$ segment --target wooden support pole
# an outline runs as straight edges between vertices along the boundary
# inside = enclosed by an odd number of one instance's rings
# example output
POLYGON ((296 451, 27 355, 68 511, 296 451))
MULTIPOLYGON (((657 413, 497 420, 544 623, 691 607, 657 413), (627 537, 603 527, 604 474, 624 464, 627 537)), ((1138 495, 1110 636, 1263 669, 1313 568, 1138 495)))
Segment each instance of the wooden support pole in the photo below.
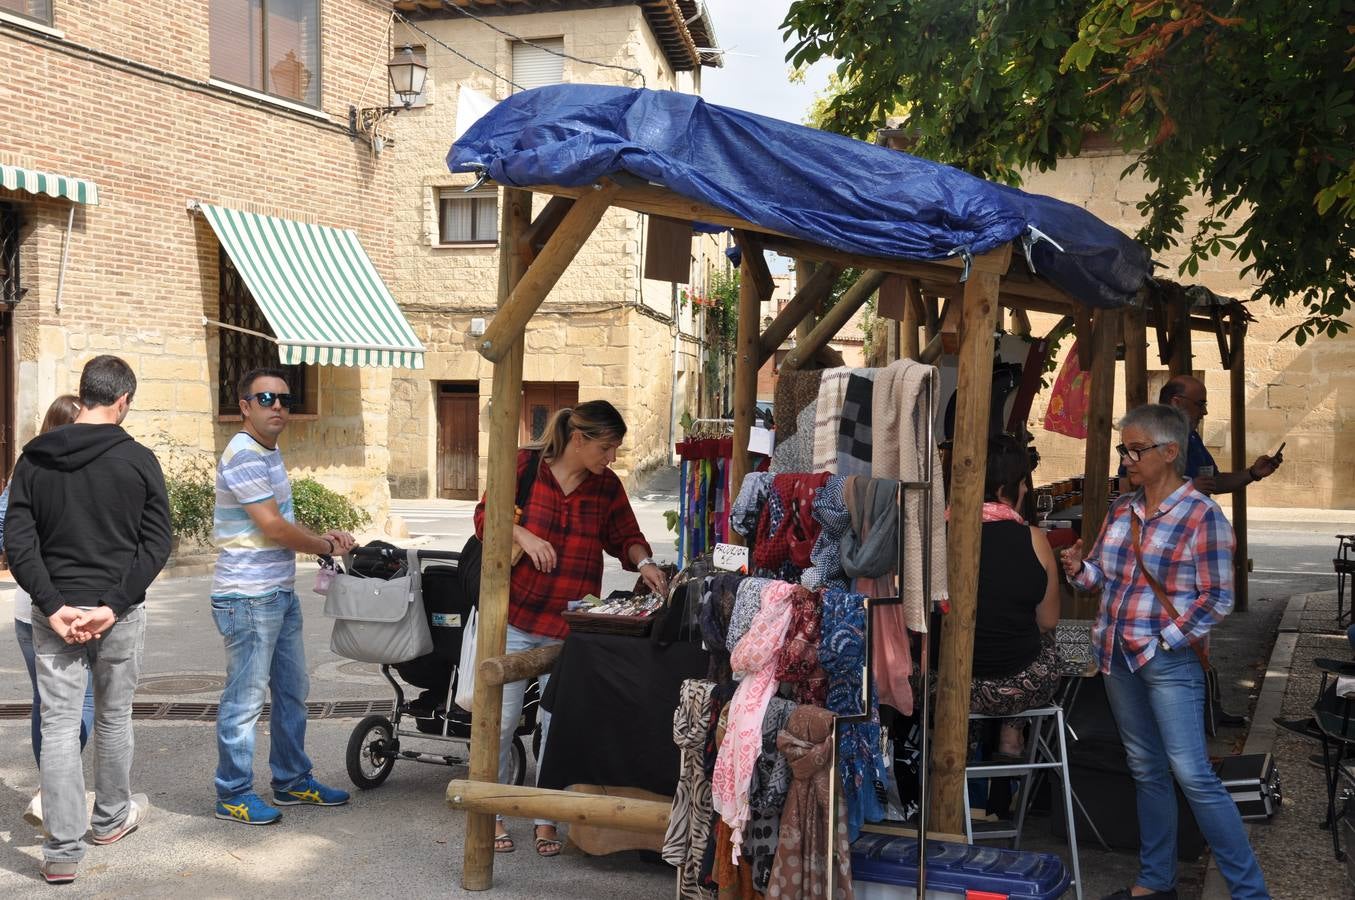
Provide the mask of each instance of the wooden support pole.
MULTIPOLYGON (((730 464, 730 488, 737 493, 746 475, 751 470, 748 448, 750 434, 756 402, 758 372, 761 365, 759 337, 759 316, 761 300, 755 280, 750 271, 750 260, 745 253, 740 269, 739 298, 733 383, 733 406, 734 420, 733 454, 730 464)), ((730 543, 743 544, 741 535, 731 531, 729 537, 730 543)))
POLYGON ((761 301, 766 302, 771 300, 775 289, 775 285, 767 265, 761 241, 755 233, 736 228, 733 233, 733 238, 741 253, 742 258, 749 260, 748 271, 751 273, 761 301))
POLYGON ((479 353, 495 364, 504 358, 515 341, 520 338, 526 325, 567 268, 609 207, 619 187, 614 183, 604 178, 593 190, 583 195, 569 208, 539 254, 534 259, 488 326, 479 346, 479 353))
POLYGON ((535 677, 549 671, 561 652, 562 644, 554 644, 515 653, 485 659, 477 665, 477 681, 482 680, 487 684, 501 686, 535 677))
POLYGON ((525 265, 529 265, 531 261, 549 239, 575 202, 572 197, 551 197, 542 210, 532 221, 518 249, 519 254, 523 256, 525 265))
POLYGON ((1124 361, 1126 410, 1131 410, 1148 403, 1146 311, 1142 308, 1131 308, 1125 311, 1122 323, 1125 352, 1124 361))
POLYGON ((948 532, 948 575, 951 610, 945 617, 942 632, 934 734, 932 791, 933 827, 941 832, 963 833, 967 812, 963 803, 977 590, 977 579, 991 399, 994 343, 1000 277, 992 272, 972 271, 965 285, 960 323, 955 433, 951 467, 951 513, 948 532))
POLYGON ((617 796, 511 785, 490 784, 471 780, 452 780, 447 787, 447 802, 452 808, 489 816, 492 822, 494 812, 514 817, 548 818, 552 820, 639 832, 663 834, 667 830, 672 803, 617 796))
POLYGON ((1078 362, 1081 369, 1085 372, 1090 371, 1092 365, 1093 319, 1091 308, 1079 303, 1074 306, 1072 313, 1074 320, 1074 331, 1077 342, 1078 362))
MULTIPOLYGON (((1245 344, 1247 324, 1240 312, 1233 310, 1230 323, 1231 337, 1229 374, 1230 378, 1230 419, 1232 472, 1241 472, 1250 465, 1246 444, 1246 385, 1245 344)), ((1248 543, 1247 490, 1245 486, 1232 493, 1232 522, 1235 534, 1234 573, 1235 609, 1240 612, 1247 611, 1249 600, 1248 586, 1250 569, 1248 543)))
POLYGON ((813 358, 831 340, 878 289, 887 273, 877 270, 867 270, 861 274, 857 280, 822 318, 807 338, 788 354, 782 363, 782 369, 796 370, 813 358))
POLYGON ((917 360, 920 349, 918 331, 924 316, 920 286, 915 279, 908 279, 904 285, 905 299, 904 314, 900 324, 900 339, 898 345, 898 358, 917 360))
POLYGON ((1169 371, 1172 376, 1193 374, 1193 356, 1191 319, 1185 297, 1176 297, 1171 310, 1172 334, 1173 341, 1172 356, 1169 362, 1169 371))
MULTIPOLYGON (((1102 309, 1096 313, 1091 342, 1092 360, 1087 435, 1085 446, 1081 536, 1085 546, 1090 548, 1099 533, 1107 511, 1110 448, 1112 443, 1113 411, 1116 366, 1115 349, 1118 343, 1121 321, 1121 312, 1102 309)), ((1075 599, 1076 618, 1094 618, 1096 611, 1096 596, 1078 593, 1075 599)))
MULTIPOLYGON (((476 660, 477 668, 487 660, 505 654, 517 456, 507 448, 517 448, 521 399, 524 338, 519 327, 503 359, 495 363, 489 423, 489 445, 505 452, 490 453, 488 463, 476 660)), ((502 694, 502 687, 477 679, 472 707, 469 778, 484 782, 497 782, 502 694)), ((530 223, 532 196, 528 191, 505 189, 500 245, 499 302, 502 310, 528 268, 517 250, 530 223)), ((492 887, 494 814, 468 814, 461 883, 465 890, 486 890, 492 887)))
MULTIPOLYGON (((772 321, 759 339, 759 368, 772 356, 794 329, 798 334, 802 325, 805 330, 800 339, 807 337, 814 324, 814 318, 823 301, 828 297, 841 269, 828 263, 815 268, 813 274, 802 282, 795 295, 772 321)), ((797 270, 804 264, 797 263, 797 270)))

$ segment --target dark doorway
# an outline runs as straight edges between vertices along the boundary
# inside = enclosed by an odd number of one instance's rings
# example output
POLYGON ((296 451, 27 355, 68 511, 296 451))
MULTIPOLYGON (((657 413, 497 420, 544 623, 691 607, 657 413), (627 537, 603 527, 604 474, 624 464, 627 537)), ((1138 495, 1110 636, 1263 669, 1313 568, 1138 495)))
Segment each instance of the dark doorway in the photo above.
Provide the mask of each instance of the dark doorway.
POLYGON ((479 406, 478 382, 439 383, 437 398, 437 420, 438 434, 437 453, 438 497, 445 499, 478 499, 478 460, 479 406))

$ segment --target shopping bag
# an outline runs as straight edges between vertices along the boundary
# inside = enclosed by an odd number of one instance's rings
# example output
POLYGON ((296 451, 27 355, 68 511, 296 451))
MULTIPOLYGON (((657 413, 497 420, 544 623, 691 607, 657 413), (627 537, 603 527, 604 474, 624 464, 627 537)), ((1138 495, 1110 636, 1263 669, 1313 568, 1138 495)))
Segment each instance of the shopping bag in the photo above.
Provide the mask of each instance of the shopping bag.
POLYGON ((383 664, 397 664, 432 652, 433 643, 422 599, 420 568, 416 550, 409 550, 405 574, 388 579, 365 577, 353 574, 352 559, 345 559, 347 572, 335 575, 327 592, 323 613, 335 620, 331 637, 331 651, 348 659, 383 664))
POLYGON ((473 608, 470 612, 467 623, 463 633, 454 700, 457 705, 468 712, 473 704, 478 626, 478 610, 473 608))

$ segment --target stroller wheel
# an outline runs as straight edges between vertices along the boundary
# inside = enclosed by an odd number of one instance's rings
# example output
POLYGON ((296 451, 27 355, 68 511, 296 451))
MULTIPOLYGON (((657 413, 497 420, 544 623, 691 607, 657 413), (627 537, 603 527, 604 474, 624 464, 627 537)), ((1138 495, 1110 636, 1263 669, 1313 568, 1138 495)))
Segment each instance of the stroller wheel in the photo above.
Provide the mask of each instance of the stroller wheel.
POLYGON ((520 786, 524 784, 526 773, 526 752, 521 737, 514 735, 512 742, 510 756, 510 769, 508 783, 520 786))
POLYGON ((396 758, 396 751, 393 726, 385 716, 371 715, 363 719, 351 735, 347 748, 346 759, 348 774, 355 785, 364 790, 376 788, 384 782, 393 768, 396 758))

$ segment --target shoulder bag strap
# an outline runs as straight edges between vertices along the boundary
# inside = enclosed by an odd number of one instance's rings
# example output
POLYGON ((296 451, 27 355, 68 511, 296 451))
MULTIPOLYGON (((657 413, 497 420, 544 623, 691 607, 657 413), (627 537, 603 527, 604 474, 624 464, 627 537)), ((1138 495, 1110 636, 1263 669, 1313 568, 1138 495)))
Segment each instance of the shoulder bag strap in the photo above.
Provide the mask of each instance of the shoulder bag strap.
POLYGON ((525 521, 527 506, 539 471, 541 454, 539 450, 534 450, 530 452, 526 468, 522 476, 518 481, 518 487, 515 502, 516 513, 515 524, 521 525, 525 521))
MULTIPOLYGON (((1178 619, 1180 615, 1167 596, 1165 589, 1147 567, 1144 562, 1141 551, 1141 523, 1136 513, 1131 510, 1131 529, 1136 560, 1140 570, 1149 584, 1159 602, 1173 620, 1178 619)), ((1188 639, 1189 644, 1199 659, 1203 669, 1208 671, 1211 667, 1207 651, 1198 644, 1188 639)))

